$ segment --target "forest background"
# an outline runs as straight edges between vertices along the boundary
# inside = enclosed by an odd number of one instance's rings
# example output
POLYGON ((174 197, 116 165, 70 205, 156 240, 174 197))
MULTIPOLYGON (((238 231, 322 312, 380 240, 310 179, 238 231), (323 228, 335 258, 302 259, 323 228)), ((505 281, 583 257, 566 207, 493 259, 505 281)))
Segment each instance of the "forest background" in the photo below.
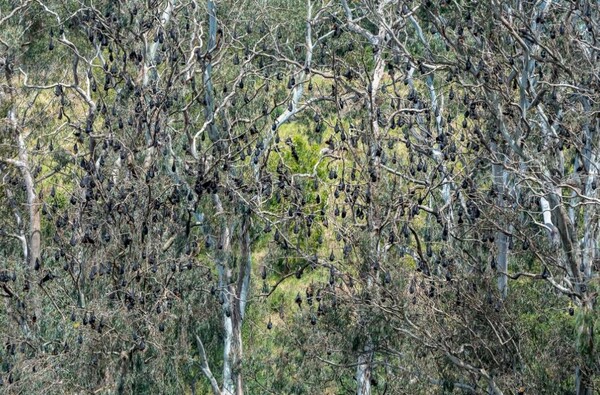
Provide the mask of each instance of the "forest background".
POLYGON ((560 394, 593 395, 600 390, 598 207, 600 108, 600 7, 597 1, 335 0, 193 0, 111 1, 0 0, 0 252, 0 389, 3 393, 194 394, 560 394))

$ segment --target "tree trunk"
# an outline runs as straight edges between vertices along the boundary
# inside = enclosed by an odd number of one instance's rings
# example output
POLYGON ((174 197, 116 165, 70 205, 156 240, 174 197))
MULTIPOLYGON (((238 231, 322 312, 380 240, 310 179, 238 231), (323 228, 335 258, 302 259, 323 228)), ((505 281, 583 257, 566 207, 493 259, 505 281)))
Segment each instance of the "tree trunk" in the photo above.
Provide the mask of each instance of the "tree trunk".
POLYGON ((582 303, 582 313, 584 318, 578 329, 579 343, 579 351, 583 360, 582 364, 576 368, 575 379, 576 395, 590 395, 594 394, 593 377, 592 371, 594 371, 597 357, 594 347, 595 342, 594 335, 594 303, 590 298, 582 303))
MULTIPOLYGON (((593 384, 588 369, 593 368, 596 351, 594 347, 594 320, 584 319, 578 329, 582 348, 585 368, 580 366, 576 368, 576 395, 593 395, 593 384)), ((584 205, 580 206, 583 211, 583 241, 581 249, 581 277, 585 288, 579 290, 584 294, 589 294, 585 285, 592 277, 592 264, 596 257, 595 243, 597 230, 597 226, 593 218, 598 213, 594 205, 584 205)), ((592 147, 592 143, 597 137, 597 128, 592 128, 586 123, 584 127, 586 138, 586 143, 583 156, 584 168, 589 170, 587 180, 583 183, 584 195, 590 197, 596 195, 591 185, 596 176, 597 162, 597 156, 592 147)), ((595 298, 588 297, 581 303, 584 317, 594 317, 595 298)), ((588 100, 582 100, 585 111, 591 110, 588 100)))
POLYGON ((234 307, 231 313, 231 334, 229 347, 229 351, 231 374, 232 392, 236 395, 243 395, 243 377, 242 373, 243 345, 242 332, 243 324, 250 286, 251 270, 250 227, 250 218, 248 214, 242 214, 243 216, 240 232, 241 252, 241 263, 238 269, 238 280, 234 290, 230 295, 230 305, 234 307))
POLYGON ((357 395, 371 395, 371 384, 372 366, 372 362, 373 352, 366 347, 363 353, 359 355, 356 375, 357 385, 357 395))
MULTIPOLYGON (((508 288, 507 265, 508 243, 508 237, 504 231, 501 229, 495 233, 497 234, 495 238, 497 249, 496 269, 498 273, 497 286, 503 300, 507 297, 508 288)), ((505 203, 504 197, 506 192, 506 172, 502 166, 498 164, 492 164, 493 179, 493 183, 496 189, 498 195, 496 201, 499 209, 504 209, 505 203)), ((497 147, 495 143, 490 144, 493 154, 498 158, 504 155, 498 155, 497 147)), ((500 227, 503 228, 505 224, 499 223, 500 227)))
MULTIPOLYGON (((235 387, 234 385, 232 371, 233 359, 233 350, 234 352, 233 341, 234 337, 233 330, 233 321, 231 317, 231 313, 223 313, 224 327, 224 338, 223 343, 224 347, 223 356, 223 393, 229 395, 233 395, 235 387)), ((223 306, 224 310, 229 303, 226 302, 223 306)))
MULTIPOLYGON (((219 276, 219 281, 220 297, 223 302, 222 307, 222 316, 224 329, 223 352, 223 390, 224 394, 233 395, 235 386, 233 382, 232 367, 234 364, 234 329, 232 301, 233 287, 230 285, 231 281, 231 270, 229 266, 231 231, 226 221, 222 226, 221 240, 219 248, 222 250, 217 259, 217 265, 219 276)), ((223 212, 222 207, 216 212, 223 212)), ((218 206, 221 205, 219 200, 218 206)))
POLYGON ((41 253, 41 217, 39 200, 35 190, 35 186, 34 179, 31 172, 25 139, 22 133, 18 130, 16 110, 12 109, 9 112, 9 119, 14 129, 16 135, 18 147, 18 158, 19 156, 18 166, 22 174, 27 195, 27 205, 29 213, 29 230, 27 255, 26 259, 29 266, 34 267, 36 261, 40 259, 41 253))
MULTIPOLYGON (((222 309, 222 314, 224 330, 223 351, 223 378, 222 393, 229 395, 242 395, 244 386, 242 373, 243 343, 242 332, 243 324, 250 286, 251 270, 250 225, 250 217, 245 213, 239 230, 240 238, 241 264, 235 269, 232 264, 233 260, 231 245, 233 230, 226 219, 222 224, 219 251, 217 259, 217 265, 219 276, 220 297, 223 302, 222 309), (233 269, 238 270, 237 282, 233 282, 233 269)), ((225 213, 220 199, 215 194, 214 199, 217 214, 221 215, 225 213)), ((210 381, 212 376, 205 372, 210 381)))

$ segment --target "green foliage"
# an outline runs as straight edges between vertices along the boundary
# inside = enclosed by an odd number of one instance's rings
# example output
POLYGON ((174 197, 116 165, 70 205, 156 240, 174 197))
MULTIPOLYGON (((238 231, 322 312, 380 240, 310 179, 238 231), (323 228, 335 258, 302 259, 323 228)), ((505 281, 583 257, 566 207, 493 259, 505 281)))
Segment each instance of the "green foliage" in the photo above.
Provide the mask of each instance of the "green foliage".
POLYGON ((589 388, 598 385, 598 283, 595 234, 596 216, 594 103, 598 103, 595 37, 597 11, 583 2, 572 7, 524 2, 514 9, 487 2, 370 2, 327 3, 298 1, 216 2, 217 37, 209 37, 207 2, 148 4, 99 0, 87 4, 50 2, 0 2, 0 277, 2 341, 0 381, 10 393, 211 393, 195 336, 204 344, 207 364, 222 387, 226 365, 241 373, 245 393, 316 394, 356 393, 358 361, 371 371, 371 393, 478 393, 496 383, 506 393, 568 393, 576 386, 574 371, 580 368, 589 388), (551 223, 543 223, 539 199, 553 197, 551 223), (31 262, 27 254, 38 231, 41 238, 40 261, 31 262), (507 268, 498 267, 503 235, 508 238, 507 268), (287 123, 276 125, 277 118, 294 111, 287 123), (507 296, 498 286, 509 275, 507 296), (42 214, 36 229, 36 208, 42 214))

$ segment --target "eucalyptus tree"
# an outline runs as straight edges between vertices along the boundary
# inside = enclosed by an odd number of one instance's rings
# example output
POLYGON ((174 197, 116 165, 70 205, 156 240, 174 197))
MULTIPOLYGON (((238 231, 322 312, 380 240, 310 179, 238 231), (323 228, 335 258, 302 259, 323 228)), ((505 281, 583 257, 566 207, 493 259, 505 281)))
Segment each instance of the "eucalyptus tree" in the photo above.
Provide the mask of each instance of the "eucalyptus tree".
POLYGON ((5 269, 16 285, 6 284, 6 317, 20 324, 7 333, 7 349, 11 357, 8 383, 36 391, 59 392, 67 390, 104 389, 143 391, 153 387, 178 392, 183 388, 181 368, 191 367, 190 360, 162 367, 153 382, 139 379, 155 361, 184 356, 175 345, 186 340, 188 330, 194 327, 187 315, 208 302, 201 290, 208 288, 202 278, 211 271, 195 259, 200 244, 192 232, 201 217, 193 190, 184 181, 190 166, 179 155, 186 132, 179 128, 185 111, 186 93, 183 89, 197 66, 194 47, 201 38, 201 26, 193 21, 194 13, 168 2, 160 13, 132 4, 97 3, 86 7, 47 2, 24 2, 3 20, 5 61, 4 76, 13 104, 6 118, 12 122, 14 141, 5 141, 4 162, 19 167, 28 197, 25 201, 31 214, 22 221, 18 197, 7 188, 5 196, 12 200, 19 228, 31 228, 16 234, 23 239, 24 254, 29 263, 22 266, 13 254, 6 257, 5 269), (170 23, 179 14, 182 23, 170 23), (187 318, 173 321, 180 314, 187 318), (176 336, 160 335, 165 331, 176 336))
MULTIPOLYGON (((314 129, 320 131, 323 121, 331 125, 323 136, 326 171, 319 180, 328 196, 318 196, 318 204, 322 206, 318 218, 328 234, 328 247, 321 250, 318 260, 328 271, 323 280, 307 288, 305 298, 298 294, 295 301, 319 333, 317 346, 309 347, 307 358, 346 370, 354 368, 355 392, 368 395, 376 384, 383 390, 399 391, 404 383, 387 379, 393 369, 403 369, 403 360, 398 365, 397 350, 403 343, 395 328, 402 325, 405 294, 415 267, 433 289, 432 235, 437 225, 425 224, 418 217, 421 212, 428 212, 440 225, 444 225, 443 216, 425 202, 432 201, 436 206, 443 197, 448 198, 448 181, 444 179, 444 168, 438 157, 453 155, 450 148, 433 153, 429 147, 434 141, 430 128, 438 99, 431 84, 432 99, 428 99, 429 91, 423 91, 413 76, 419 64, 403 43, 408 40, 416 49, 422 46, 419 36, 412 33, 412 24, 408 14, 399 14, 397 5, 390 2, 375 4, 351 4, 342 1, 331 7, 330 23, 334 26, 334 34, 324 43, 320 58, 330 65, 331 75, 325 76, 335 100, 330 107, 319 108, 329 119, 318 114, 313 118, 314 129), (302 307, 304 299, 309 306, 302 307)), ((341 375, 334 370, 328 380, 341 375)))
MULTIPOLYGON (((275 227, 290 222, 283 213, 281 192, 273 193, 273 156, 280 155, 278 128, 312 103, 301 100, 309 79, 313 49, 319 42, 311 30, 312 19, 321 17, 322 9, 313 10, 312 2, 294 4, 304 8, 305 23, 286 24, 267 8, 250 18, 249 4, 181 2, 168 1, 156 7, 134 3, 95 2, 89 6, 27 1, 1 20, 5 29, 5 80, 11 103, 6 119, 12 133, 5 146, 7 208, 16 220, 4 235, 20 242, 25 265, 17 265, 7 253, 6 278, 24 286, 19 293, 7 285, 7 312, 16 307, 15 318, 23 329, 9 333, 8 349, 28 343, 31 349, 17 363, 49 365, 41 356, 51 348, 65 368, 28 382, 33 391, 56 376, 63 388, 112 389, 119 391, 182 391, 188 384, 194 390, 198 368, 204 373, 215 393, 242 393, 242 326, 250 292, 251 254, 259 221, 275 227), (215 377, 202 339, 214 345, 215 330, 203 332, 213 321, 218 310, 223 332, 222 374, 215 377), (48 63, 46 69, 22 56, 26 46, 32 59, 48 63), (13 189, 21 179, 26 188, 26 198, 13 189), (18 200, 22 198, 29 210, 26 219, 18 200), (76 366, 84 361, 91 367, 79 373, 76 366), (155 381, 143 379, 154 368, 155 381), (190 359, 192 343, 199 359, 190 359)), ((294 180, 283 180, 286 198, 303 200, 294 180), (290 198, 287 187, 296 188, 290 198)), ((21 365, 13 370, 25 378, 21 365)))
POLYGON ((218 395, 255 391, 304 392, 348 390, 359 394, 431 391, 432 386, 474 393, 568 391, 589 395, 598 384, 597 295, 598 290, 596 190, 598 73, 596 39, 599 7, 588 1, 489 2, 337 1, 168 1, 155 3, 99 1, 89 4, 31 1, 0 3, 0 108, 3 118, 0 150, 2 263, 0 281, 4 298, 1 317, 5 332, 3 385, 30 391, 195 392, 198 384, 218 395), (266 329, 294 328, 278 346, 287 362, 272 377, 260 363, 247 367, 246 362, 262 356, 244 354, 244 340, 256 335, 247 307, 296 286, 280 307, 281 322, 269 320, 266 329), (247 383, 253 374, 265 380, 247 383))
MULTIPOLYGON (((214 2, 208 1, 209 24, 208 47, 220 39, 229 44, 229 51, 222 51, 221 65, 228 61, 230 66, 224 69, 237 75, 232 79, 217 80, 213 67, 214 59, 205 58, 203 81, 204 86, 205 121, 192 138, 191 154, 203 167, 215 167, 220 189, 210 191, 216 217, 214 241, 210 235, 206 241, 214 246, 218 278, 216 292, 221 303, 224 331, 223 384, 221 389, 211 370, 205 354, 201 336, 195 337, 202 360, 202 370, 210 382, 214 393, 243 393, 245 387, 242 377, 243 367, 242 328, 250 295, 250 283, 252 272, 252 243, 262 233, 287 225, 301 214, 302 207, 306 202, 300 185, 284 171, 282 162, 273 168, 274 157, 280 157, 284 148, 278 133, 280 127, 314 102, 320 100, 319 95, 307 102, 303 100, 303 92, 310 78, 314 35, 311 29, 313 18, 318 18, 321 10, 313 10, 311 1, 294 3, 294 11, 304 8, 305 22, 289 20, 290 14, 285 12, 280 15, 287 18, 287 25, 277 17, 278 3, 262 4, 262 12, 249 20, 249 9, 244 13, 239 27, 219 21, 223 11, 214 2), (201 141, 206 135, 211 144, 200 153, 201 141), (279 179, 279 188, 275 191, 275 173, 279 179)), ((289 136, 285 142, 297 162, 300 158, 289 136)))
MULTIPOLYGON (((368 220, 333 220, 339 234, 365 268, 357 291, 349 291, 347 295, 377 295, 381 290, 374 280, 374 268, 383 267, 387 251, 395 251, 382 235, 398 236, 394 227, 401 226, 415 241, 402 244, 401 251, 413 256, 417 274, 406 276, 406 267, 391 264, 391 278, 399 275, 409 296, 376 308, 389 320, 404 318, 404 324, 395 326, 398 336, 416 340, 443 362, 437 370, 426 369, 428 358, 417 357, 413 376, 428 383, 476 391, 481 384, 494 393, 503 393, 507 388, 562 391, 569 375, 561 364, 561 378, 551 382, 538 375, 530 338, 517 341, 528 308, 521 299, 529 297, 521 279, 527 278, 540 297, 532 301, 542 316, 551 312, 544 304, 562 305, 563 316, 554 318, 566 328, 576 325, 574 333, 561 332, 565 364, 573 356, 576 393, 592 393, 597 375, 596 342, 591 334, 596 323, 597 274, 595 270, 595 159, 594 130, 598 127, 593 107, 597 94, 596 50, 592 45, 598 9, 589 2, 488 3, 345 3, 332 11, 334 24, 357 48, 372 48, 372 53, 361 52, 364 68, 348 66, 354 57, 338 49, 332 59, 336 90, 355 94, 351 100, 341 100, 338 110, 350 123, 336 126, 341 142, 331 137, 329 146, 343 169, 338 196, 354 186, 344 177, 353 165, 363 170, 364 199, 359 186, 354 189, 368 220), (408 153, 382 148, 387 140, 404 142, 408 153), (426 223, 411 219, 421 211, 428 212, 426 223), (403 218, 400 209, 405 204, 409 214, 403 218), (387 193, 402 200, 392 204, 387 193), (514 288, 515 298, 510 295, 511 279, 514 288), (389 214, 395 206, 399 214, 389 214)), ((385 326, 380 322, 365 326, 357 364, 346 362, 340 366, 356 366, 358 394, 371 391, 368 379, 376 353, 369 333, 385 326)), ((356 266, 331 268, 339 279, 356 274, 356 266)), ((348 297, 355 319, 367 303, 348 297)), ((353 213, 342 204, 330 204, 334 219, 339 212, 353 213)), ((368 307, 363 317, 378 318, 368 307)), ((388 365, 387 375, 402 377, 388 365)))
POLYGON ((517 1, 508 3, 472 4, 456 4, 452 7, 466 15, 466 24, 444 14, 447 10, 430 5, 423 9, 430 19, 433 29, 454 52, 453 70, 468 102, 475 103, 475 111, 470 111, 466 129, 472 129, 492 167, 492 183, 488 197, 478 205, 485 220, 495 232, 495 253, 490 258, 493 268, 498 273, 501 296, 506 297, 509 278, 516 279, 522 276, 546 282, 577 307, 578 326, 574 348, 579 354, 575 384, 577 394, 592 393, 597 362, 592 355, 597 346, 590 336, 594 323, 597 293, 593 265, 597 249, 593 236, 597 225, 592 218, 596 203, 595 181, 596 175, 594 132, 597 128, 597 118, 587 103, 597 100, 598 75, 596 66, 592 65, 598 54, 592 43, 597 24, 597 6, 587 2, 561 2, 543 1, 533 4, 517 1), (538 273, 532 273, 523 267, 523 262, 516 253, 510 267, 509 245, 518 242, 527 250, 532 248, 538 273))
MULTIPOLYGON (((430 102, 424 104, 436 117, 431 122, 437 130, 436 141, 425 145, 431 159, 440 166, 447 187, 433 203, 442 225, 441 239, 450 238, 434 262, 451 262, 446 275, 460 295, 477 295, 473 281, 480 277, 497 314, 484 313, 489 319, 473 335, 479 337, 487 332, 499 338, 504 346, 493 350, 493 340, 484 336, 481 343, 493 357, 491 365, 482 355, 475 364, 472 353, 455 354, 467 344, 441 327, 429 327, 437 314, 426 314, 417 335, 429 347, 442 351, 450 362, 467 373, 486 378, 492 392, 502 393, 501 387, 542 386, 548 383, 518 383, 501 371, 519 366, 526 371, 531 365, 530 356, 522 356, 520 344, 511 342, 518 325, 519 303, 509 300, 509 279, 527 278, 548 283, 548 287, 563 295, 563 311, 577 316, 577 332, 562 340, 569 342, 570 354, 577 353, 575 388, 578 394, 593 393, 598 361, 593 356, 598 343, 590 336, 596 323, 597 274, 593 269, 597 249, 593 236, 597 225, 593 218, 596 205, 594 132, 597 128, 597 117, 589 104, 597 100, 598 75, 594 61, 598 55, 592 43, 597 21, 597 6, 587 2, 538 2, 534 4, 517 1, 506 3, 444 3, 402 4, 398 6, 399 20, 407 20, 422 45, 413 47, 404 37, 390 31, 391 41, 408 52, 406 81, 411 87, 411 69, 414 64, 423 77, 421 89, 430 91, 430 102), (488 267, 497 278, 497 293, 490 287, 488 267), (520 355, 521 361, 502 360, 506 354, 520 355), (455 157, 460 165, 453 164, 455 157)), ((486 310, 472 299, 466 306, 457 296, 462 318, 466 330, 486 310)), ((362 20, 386 21, 383 8, 370 7, 362 12, 362 20)), ((414 335, 415 323, 409 320, 408 335, 414 335)), ((443 308, 445 317, 452 317, 452 311, 443 308)))
MULTIPOLYGON (((194 385, 195 363, 187 356, 212 302, 209 291, 214 267, 208 259, 218 249, 211 234, 212 216, 206 211, 212 194, 218 202, 218 192, 233 192, 219 182, 219 167, 227 168, 229 151, 197 144, 198 130, 212 115, 204 110, 210 88, 200 81, 211 60, 229 55, 221 28, 218 42, 214 40, 216 32, 203 30, 209 13, 204 4, 167 2, 156 9, 132 3, 98 2, 86 7, 47 2, 25 2, 2 20, 5 33, 4 75, 10 104, 6 120, 11 133, 5 143, 6 197, 16 222, 5 235, 21 242, 24 266, 7 256, 5 276, 23 288, 21 292, 6 284, 7 310, 20 325, 6 338, 10 354, 19 346, 24 357, 15 357, 9 369, 9 383, 25 377, 25 367, 46 372, 27 382, 32 390, 40 390, 45 382, 59 382, 62 386, 48 390, 113 388, 119 391, 183 391, 183 385, 194 385), (26 192, 25 206, 19 204, 19 177, 9 166, 18 167, 26 192), (22 55, 24 45, 35 60, 47 62, 45 70, 22 55), (158 367, 151 382, 142 378, 158 367), (49 363, 62 364, 64 370, 52 370, 49 363), (27 218, 22 212, 23 207, 29 208, 27 218), (177 364, 164 363, 173 357, 177 364)), ((224 88, 233 81, 241 88, 247 69, 232 77, 224 67, 217 80, 224 88)), ((222 96, 219 105, 227 106, 234 95, 222 96)), ((225 390, 229 391, 227 369, 224 374, 225 390)), ((230 9, 223 17, 238 18, 230 9)), ((245 59, 244 66, 256 57, 254 53, 245 59)), ((231 296, 220 288, 222 295, 231 296)))

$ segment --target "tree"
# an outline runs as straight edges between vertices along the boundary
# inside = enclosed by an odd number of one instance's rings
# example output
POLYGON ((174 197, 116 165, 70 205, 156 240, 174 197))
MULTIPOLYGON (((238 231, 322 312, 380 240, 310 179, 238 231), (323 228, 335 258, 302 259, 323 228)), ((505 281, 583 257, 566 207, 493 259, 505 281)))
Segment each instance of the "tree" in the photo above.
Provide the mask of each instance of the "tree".
POLYGON ((434 391, 477 393, 569 392, 586 395, 598 387, 598 308, 597 205, 598 55, 595 43, 599 8, 589 1, 431 2, 352 1, 186 2, 170 0, 156 3, 96 1, 86 5, 44 1, 0 2, 0 108, 3 118, 0 142, 1 218, 0 319, 5 329, 1 383, 11 390, 57 393, 77 391, 191 393, 237 394, 271 391, 279 393, 428 393, 434 391))

